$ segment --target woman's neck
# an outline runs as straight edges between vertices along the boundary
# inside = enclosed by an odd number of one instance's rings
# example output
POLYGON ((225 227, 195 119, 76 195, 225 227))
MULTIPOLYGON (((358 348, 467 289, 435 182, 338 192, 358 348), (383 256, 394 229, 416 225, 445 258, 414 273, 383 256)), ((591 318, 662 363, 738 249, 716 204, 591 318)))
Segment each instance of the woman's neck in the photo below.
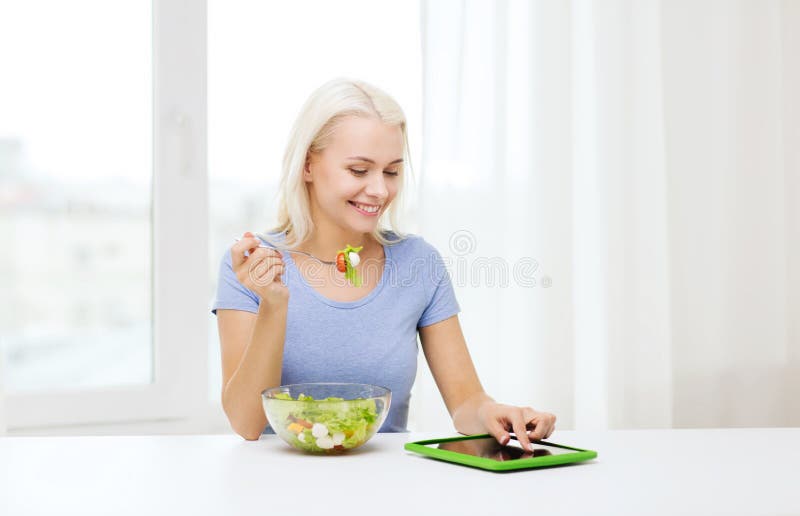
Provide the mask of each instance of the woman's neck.
POLYGON ((324 260, 335 260, 338 251, 344 249, 347 244, 356 247, 363 246, 362 253, 365 255, 370 254, 375 239, 368 233, 349 232, 333 224, 319 223, 315 222, 315 226, 313 232, 302 244, 298 246, 298 250, 302 250, 308 252, 317 257, 324 260))

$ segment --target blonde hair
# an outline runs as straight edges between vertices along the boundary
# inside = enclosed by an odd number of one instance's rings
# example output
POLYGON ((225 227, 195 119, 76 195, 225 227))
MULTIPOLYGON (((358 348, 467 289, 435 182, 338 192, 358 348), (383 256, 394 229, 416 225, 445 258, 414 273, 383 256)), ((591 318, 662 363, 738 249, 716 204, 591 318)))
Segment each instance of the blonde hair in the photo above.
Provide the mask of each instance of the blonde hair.
POLYGON ((398 212, 402 207, 406 165, 411 169, 405 116, 400 106, 391 96, 379 89, 362 81, 343 79, 335 79, 326 83, 313 92, 302 108, 293 126, 284 155, 278 199, 278 225, 270 231, 285 234, 284 244, 290 247, 303 243, 310 235, 314 227, 310 212, 310 200, 303 173, 309 154, 322 151, 329 143, 338 123, 345 117, 352 116, 376 118, 386 124, 400 126, 403 138, 403 163, 401 167, 401 179, 395 199, 381 216, 372 235, 381 244, 392 245, 406 237, 398 229, 398 212), (388 229, 395 233, 399 239, 390 240, 385 237, 388 229), (381 225, 388 217, 390 229, 381 225))

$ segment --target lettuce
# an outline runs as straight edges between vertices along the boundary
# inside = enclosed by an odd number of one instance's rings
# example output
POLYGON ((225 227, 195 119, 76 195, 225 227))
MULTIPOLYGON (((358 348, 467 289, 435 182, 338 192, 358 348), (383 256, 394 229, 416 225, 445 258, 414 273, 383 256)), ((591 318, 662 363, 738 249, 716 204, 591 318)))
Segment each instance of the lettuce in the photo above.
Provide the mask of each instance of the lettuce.
POLYGON ((327 433, 325 440, 337 433, 342 433, 345 437, 340 446, 346 449, 361 445, 374 431, 378 420, 377 407, 374 399, 363 398, 352 400, 333 397, 317 400, 302 393, 295 400, 287 393, 278 393, 273 396, 284 402, 270 404, 270 412, 275 420, 274 430, 279 433, 296 447, 303 450, 318 452, 331 450, 330 448, 320 447, 310 428, 305 428, 297 434, 287 428, 294 422, 326 425, 327 433), (299 439, 299 434, 303 434, 303 440, 299 439))
POLYGON ((346 266, 345 275, 345 279, 349 281, 354 286, 359 288, 362 284, 361 279, 355 267, 351 263, 350 256, 350 252, 359 253, 363 248, 364 246, 354 247, 349 244, 348 243, 344 249, 337 251, 337 255, 340 253, 344 253, 344 257, 346 266))

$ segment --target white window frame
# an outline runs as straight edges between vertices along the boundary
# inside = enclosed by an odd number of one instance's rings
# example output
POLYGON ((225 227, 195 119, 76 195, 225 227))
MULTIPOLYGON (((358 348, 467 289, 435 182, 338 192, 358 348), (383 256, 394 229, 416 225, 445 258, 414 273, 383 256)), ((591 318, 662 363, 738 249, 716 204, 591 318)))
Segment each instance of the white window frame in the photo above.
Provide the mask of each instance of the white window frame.
POLYGON ((153 0, 153 97, 152 282, 154 382, 148 385, 109 387, 54 392, 6 393, 4 414, 8 430, 55 426, 161 420, 179 420, 205 415, 209 412, 208 385, 207 335, 209 302, 207 298, 208 250, 208 216, 206 102, 207 66, 206 3, 189 0, 153 0))

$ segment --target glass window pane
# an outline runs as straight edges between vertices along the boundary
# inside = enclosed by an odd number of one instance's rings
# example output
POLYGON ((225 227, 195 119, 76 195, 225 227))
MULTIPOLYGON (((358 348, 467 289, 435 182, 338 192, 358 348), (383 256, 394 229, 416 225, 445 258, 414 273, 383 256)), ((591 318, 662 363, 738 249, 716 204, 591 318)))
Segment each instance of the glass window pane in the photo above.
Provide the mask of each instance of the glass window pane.
MULTIPOLYGON (((419 146, 415 140, 421 133, 421 59, 419 25, 419 3, 381 0, 299 0, 291 2, 269 2, 238 0, 209 0, 208 6, 209 46, 208 130, 210 206, 210 246, 211 258, 209 299, 213 299, 221 255, 244 230, 262 230, 274 225, 277 208, 274 203, 281 174, 282 155, 292 124, 303 103, 314 89, 333 78, 347 77, 365 80, 385 90, 399 102, 408 117, 413 163, 419 146)), ((221 385, 220 347, 215 317, 210 316, 209 329, 210 398, 219 400, 221 385)))
POLYGON ((152 379, 151 274, 152 82, 152 10, 149 2, 57 1, 27 0, 23 2, 5 2, 0 9, 0 57, 3 79, 0 83, 0 247, 0 333, 5 355, 5 390, 13 392, 150 383, 152 379))

